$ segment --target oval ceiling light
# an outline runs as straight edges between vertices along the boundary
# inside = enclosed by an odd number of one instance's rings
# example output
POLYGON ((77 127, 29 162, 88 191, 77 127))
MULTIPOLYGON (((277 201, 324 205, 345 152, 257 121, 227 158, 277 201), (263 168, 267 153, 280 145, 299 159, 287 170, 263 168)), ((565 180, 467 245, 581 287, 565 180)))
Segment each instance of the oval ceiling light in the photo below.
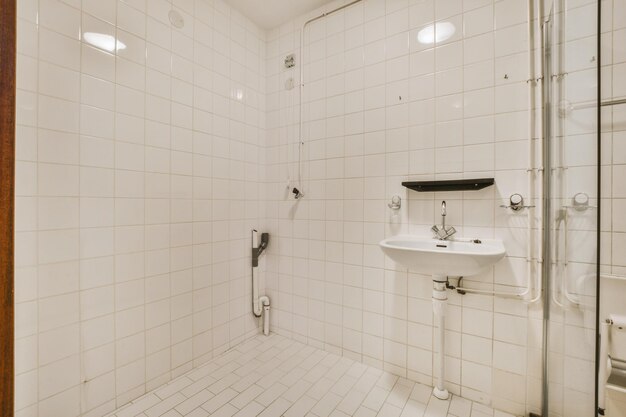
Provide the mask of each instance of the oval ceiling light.
POLYGON ((428 44, 439 43, 444 41, 452 37, 456 30, 455 26, 450 22, 439 22, 432 25, 427 26, 418 32, 417 38, 420 43, 424 44, 428 44))
POLYGON ((84 32, 83 37, 84 41, 98 48, 109 52, 113 52, 125 49, 126 45, 111 35, 93 32, 84 32))

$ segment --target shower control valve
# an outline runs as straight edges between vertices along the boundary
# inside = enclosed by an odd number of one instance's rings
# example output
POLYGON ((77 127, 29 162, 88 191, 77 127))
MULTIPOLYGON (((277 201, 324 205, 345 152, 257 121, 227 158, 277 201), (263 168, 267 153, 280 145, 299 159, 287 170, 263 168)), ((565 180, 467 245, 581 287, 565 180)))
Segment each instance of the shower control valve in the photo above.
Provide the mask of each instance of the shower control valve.
POLYGON ((515 193, 510 196, 509 201, 509 205, 500 205, 501 208, 512 209, 510 210, 516 211, 516 212, 526 208, 533 208, 536 206, 532 205, 524 205, 524 199, 522 195, 518 193, 515 193))

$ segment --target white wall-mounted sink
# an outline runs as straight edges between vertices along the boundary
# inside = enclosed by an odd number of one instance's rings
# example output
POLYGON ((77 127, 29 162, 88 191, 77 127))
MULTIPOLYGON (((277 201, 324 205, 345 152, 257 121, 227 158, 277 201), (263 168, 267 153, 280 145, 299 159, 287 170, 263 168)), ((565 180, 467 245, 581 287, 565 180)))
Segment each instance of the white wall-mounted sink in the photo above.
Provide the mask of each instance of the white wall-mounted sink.
POLYGON ((495 239, 489 239, 471 240, 467 239, 451 240, 438 240, 431 237, 421 237, 406 235, 401 235, 382 240, 380 245, 385 254, 398 263, 420 273, 436 276, 467 276, 477 274, 499 261, 506 253, 502 241, 495 239))
MULTIPOLYGON (((453 277, 475 275, 499 261, 505 254, 505 249, 502 241, 494 239, 471 240, 467 239, 447 240, 440 240, 429 237, 421 237, 406 235, 399 235, 384 240, 379 243, 384 253, 396 262, 420 273, 431 275, 433 282, 433 291, 432 296, 433 310, 438 329, 437 335, 440 352, 445 352, 445 321, 447 302, 447 276, 453 277)), ((436 385, 433 389, 434 396, 442 400, 449 399, 449 393, 444 384, 445 366, 445 354, 439 354, 437 361, 438 373, 436 385)))

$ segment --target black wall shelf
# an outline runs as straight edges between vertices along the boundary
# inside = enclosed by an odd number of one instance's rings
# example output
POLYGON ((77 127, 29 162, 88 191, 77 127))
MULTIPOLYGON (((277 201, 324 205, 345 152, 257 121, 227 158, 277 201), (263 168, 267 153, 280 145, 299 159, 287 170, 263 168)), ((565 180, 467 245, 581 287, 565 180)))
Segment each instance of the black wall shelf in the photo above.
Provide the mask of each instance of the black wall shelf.
POLYGON ((413 181, 403 182, 402 185, 412 190, 420 192, 454 191, 479 190, 494 184, 494 178, 481 178, 479 179, 466 179, 452 180, 430 181, 413 181))

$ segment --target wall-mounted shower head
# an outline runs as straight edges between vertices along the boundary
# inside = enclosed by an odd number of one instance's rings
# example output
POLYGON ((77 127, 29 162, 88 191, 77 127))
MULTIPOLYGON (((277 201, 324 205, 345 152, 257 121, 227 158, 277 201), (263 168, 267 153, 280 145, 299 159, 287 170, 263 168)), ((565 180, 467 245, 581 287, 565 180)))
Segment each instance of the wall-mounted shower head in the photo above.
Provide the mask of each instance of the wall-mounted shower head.
POLYGON ((304 193, 303 193, 297 188, 294 187, 292 191, 292 192, 294 195, 294 197, 296 200, 301 198, 304 197, 304 193))
POLYGON ((267 246, 269 242, 269 233, 262 233, 261 236, 261 241, 259 247, 261 253, 267 246))
POLYGON ((284 60, 284 65, 287 69, 291 68, 295 66, 295 54, 292 53, 292 54, 287 55, 284 60))
POLYGON ((257 247, 256 235, 257 237, 257 232, 254 228, 252 231, 252 267, 258 267, 258 261, 260 256, 268 246, 270 237, 268 233, 262 233, 260 241, 257 247))

